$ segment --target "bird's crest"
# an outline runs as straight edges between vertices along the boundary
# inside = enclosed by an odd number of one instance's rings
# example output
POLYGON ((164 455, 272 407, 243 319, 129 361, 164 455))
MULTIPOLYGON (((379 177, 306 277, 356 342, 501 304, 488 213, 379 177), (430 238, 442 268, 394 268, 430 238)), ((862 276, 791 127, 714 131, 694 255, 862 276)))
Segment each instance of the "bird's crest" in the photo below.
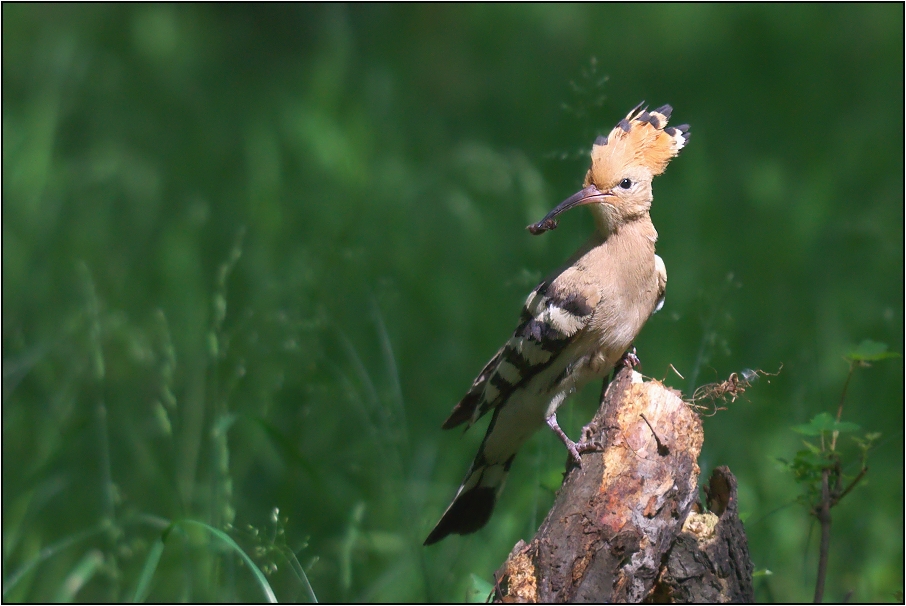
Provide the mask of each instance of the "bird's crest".
POLYGON ((647 168, 653 177, 662 173, 671 159, 677 155, 689 139, 689 125, 685 124, 675 127, 667 126, 673 108, 668 104, 650 112, 640 104, 630 111, 606 137, 598 137, 591 152, 592 162, 592 171, 597 175, 618 175, 623 168, 629 166, 639 166, 647 168))

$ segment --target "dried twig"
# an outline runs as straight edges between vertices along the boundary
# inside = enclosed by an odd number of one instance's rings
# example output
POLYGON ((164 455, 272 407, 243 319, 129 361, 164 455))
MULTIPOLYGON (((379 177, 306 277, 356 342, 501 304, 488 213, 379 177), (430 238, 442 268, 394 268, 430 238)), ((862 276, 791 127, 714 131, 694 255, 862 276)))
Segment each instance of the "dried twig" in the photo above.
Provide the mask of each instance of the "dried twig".
POLYGON ((739 373, 731 373, 726 381, 705 384, 697 388, 691 398, 686 401, 694 408, 701 411, 711 411, 706 416, 712 416, 721 410, 726 410, 726 406, 720 406, 717 402, 732 403, 739 397, 761 376, 777 376, 783 368, 782 364, 776 373, 768 373, 759 369, 754 370, 745 369, 739 373), (708 404, 701 404, 707 400, 708 404))

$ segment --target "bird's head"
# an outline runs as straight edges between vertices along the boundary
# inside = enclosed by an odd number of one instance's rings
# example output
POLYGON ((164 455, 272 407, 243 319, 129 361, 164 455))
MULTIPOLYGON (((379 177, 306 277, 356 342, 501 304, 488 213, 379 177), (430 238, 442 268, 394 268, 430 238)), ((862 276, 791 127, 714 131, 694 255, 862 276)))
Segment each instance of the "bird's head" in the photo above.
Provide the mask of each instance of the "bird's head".
POLYGON ((677 155, 689 139, 688 125, 673 127, 666 126, 672 110, 668 104, 650 112, 640 106, 635 107, 606 137, 597 137, 591 152, 591 165, 585 178, 583 189, 562 202, 540 221, 527 227, 535 236, 555 228, 557 215, 576 206, 589 205, 599 229, 608 232, 625 222, 648 212, 652 199, 651 183, 654 177, 662 173, 671 159, 677 155))

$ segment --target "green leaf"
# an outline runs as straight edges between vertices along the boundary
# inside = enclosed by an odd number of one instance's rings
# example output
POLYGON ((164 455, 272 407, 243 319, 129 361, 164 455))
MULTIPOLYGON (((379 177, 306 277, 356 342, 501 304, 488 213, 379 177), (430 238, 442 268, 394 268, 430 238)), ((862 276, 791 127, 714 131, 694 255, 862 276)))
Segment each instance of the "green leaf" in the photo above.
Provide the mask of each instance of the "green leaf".
POLYGON ((826 455, 820 451, 812 451, 804 450, 798 452, 791 466, 792 469, 797 470, 805 468, 817 469, 818 470, 823 469, 827 464, 828 460, 826 455))
POLYGON ((467 593, 467 603, 488 603, 494 589, 494 585, 490 583, 473 573, 470 577, 470 584, 467 593))
POLYGON ((863 340, 855 349, 847 355, 847 359, 858 362, 868 362, 881 360, 894 357, 900 357, 899 353, 887 351, 888 345, 885 343, 877 342, 870 340, 863 340))
POLYGON ((849 422, 840 421, 835 423, 833 430, 840 433, 846 433, 851 432, 858 431, 862 428, 857 424, 849 422))
POLYGON ((854 423, 840 421, 836 421, 833 416, 826 412, 822 412, 812 418, 809 423, 800 425, 793 426, 792 429, 798 433, 811 436, 818 436, 828 432, 838 432, 842 433, 856 431, 860 430, 860 426, 854 423))
POLYGON ((797 459, 810 453, 816 455, 820 455, 822 452, 821 448, 809 442, 803 440, 803 444, 807 447, 807 450, 801 451, 797 451, 797 459))
POLYGON ((772 576, 773 574, 772 570, 766 569, 761 569, 754 572, 753 571, 752 577, 755 578, 766 576, 772 576))
POLYGON ((864 437, 856 436, 852 436, 851 438, 855 443, 863 452, 863 457, 874 445, 874 444, 881 436, 881 432, 868 432, 864 437))
POLYGON ((792 429, 798 433, 811 436, 819 436, 824 432, 829 431, 834 422, 833 417, 828 413, 822 412, 811 419, 810 423, 793 426, 792 429))

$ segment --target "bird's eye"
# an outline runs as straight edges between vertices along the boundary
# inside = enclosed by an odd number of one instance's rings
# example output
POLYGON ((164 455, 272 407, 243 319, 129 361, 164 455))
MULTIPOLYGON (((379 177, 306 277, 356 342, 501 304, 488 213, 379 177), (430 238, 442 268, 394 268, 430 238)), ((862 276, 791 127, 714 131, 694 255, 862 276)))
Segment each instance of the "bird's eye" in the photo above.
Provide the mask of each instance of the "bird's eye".
POLYGON ((619 184, 619 187, 623 189, 628 189, 632 186, 632 182, 629 178, 624 178, 619 184))

